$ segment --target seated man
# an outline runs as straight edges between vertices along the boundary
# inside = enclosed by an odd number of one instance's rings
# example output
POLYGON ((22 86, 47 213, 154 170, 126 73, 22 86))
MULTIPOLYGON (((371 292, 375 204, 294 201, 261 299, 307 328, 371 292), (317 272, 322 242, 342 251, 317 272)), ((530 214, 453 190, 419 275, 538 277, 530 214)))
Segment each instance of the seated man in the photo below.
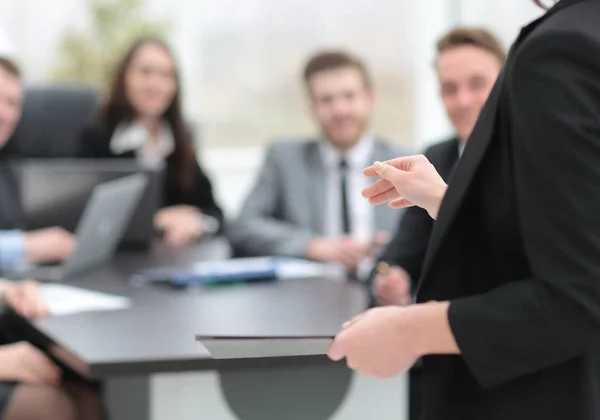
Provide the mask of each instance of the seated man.
POLYGON ((2 149, 11 135, 20 117, 22 93, 18 68, 9 60, 0 57, 0 271, 8 271, 25 262, 41 262, 58 261, 66 259, 74 249, 75 239, 71 234, 59 228, 52 228, 31 232, 22 232, 22 212, 20 206, 15 172, 8 157, 2 155, 2 149))
MULTIPOLYGON (((505 61, 505 52, 499 41, 491 34, 485 30, 470 28, 458 28, 449 32, 438 41, 436 66, 442 101, 457 134, 454 138, 436 144, 428 148, 424 154, 435 167, 439 174, 447 181, 474 127, 475 123, 505 61)), ((411 303, 414 290, 420 275, 434 221, 425 210, 418 207, 409 207, 405 213, 397 231, 383 253, 373 275, 372 292, 377 302, 384 305, 406 305, 411 303)), ((413 369, 411 373, 411 419, 419 419, 418 382, 418 372, 413 369)))
MULTIPOLYGON (((37 348, 26 342, 9 342, 0 324, 0 418, 7 420, 29 419, 66 420, 78 419, 101 420, 105 417, 99 394, 91 385, 78 382, 63 381, 58 367, 37 348)), ((28 233, 17 231, 0 231, 0 269, 9 268, 25 259, 36 261, 48 261, 66 258, 74 247, 74 241, 71 235, 59 229, 51 229, 28 233)), ((20 112, 21 89, 18 67, 11 61, 0 56, 0 147, 4 145, 11 134, 19 118, 20 112)), ((14 283, 0 280, 0 296, 20 315, 30 317, 44 315, 47 311, 39 295, 37 284, 32 282, 14 283)), ((4 227, 17 225, 20 216, 14 179, 15 175, 5 160, 0 159, 0 222, 4 227)))
POLYGON ((366 68, 360 60, 345 53, 333 51, 321 53, 311 58, 304 69, 304 80, 310 100, 313 115, 320 127, 321 137, 313 140, 292 140, 276 142, 268 150, 265 162, 254 188, 246 199, 238 219, 229 227, 229 238, 234 248, 239 254, 260 256, 281 255, 343 264, 350 272, 370 270, 369 258, 385 238, 385 232, 391 232, 397 223, 397 213, 386 206, 372 208, 360 194, 369 181, 361 174, 365 166, 376 160, 384 160, 410 152, 376 138, 368 129, 375 101, 371 80, 366 68))

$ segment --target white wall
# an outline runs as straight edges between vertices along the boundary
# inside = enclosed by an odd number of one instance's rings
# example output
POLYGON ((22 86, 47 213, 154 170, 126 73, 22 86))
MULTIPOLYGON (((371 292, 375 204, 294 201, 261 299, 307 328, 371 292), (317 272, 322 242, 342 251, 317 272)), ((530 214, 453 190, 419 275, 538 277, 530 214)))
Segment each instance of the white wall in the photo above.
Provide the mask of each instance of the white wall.
MULTIPOLYGON (((312 125, 306 115, 296 74, 306 54, 318 46, 345 45, 365 56, 377 75, 396 88, 381 93, 376 125, 418 151, 452 132, 438 97, 437 82, 432 64, 435 40, 455 23, 487 26, 509 46, 521 26, 543 13, 528 0, 391 0, 374 3, 369 0, 203 0, 147 0, 148 14, 175 22, 172 39, 184 73, 186 108, 200 126, 203 147, 200 157, 215 180, 217 193, 228 213, 235 214, 244 196, 254 181, 256 171, 262 160, 263 144, 277 133, 293 134, 311 130, 312 125), (294 120, 287 120, 278 113, 282 99, 293 104, 285 111, 297 114, 294 120), (294 51, 290 59, 278 58, 294 51), (252 86, 261 86, 261 90, 253 91, 252 86), (269 94, 276 99, 263 100, 269 94)), ((56 60, 56 44, 62 32, 71 26, 86 27, 86 2, 81 0, 1 0, 0 5, 0 25, 12 41, 22 61, 27 81, 45 81, 56 60)))
POLYGON ((420 151, 427 145, 439 141, 453 132, 439 97, 437 77, 434 69, 435 47, 436 40, 445 32, 456 23, 455 8, 458 2, 443 0, 415 1, 415 20, 412 28, 412 36, 416 43, 412 60, 414 76, 414 107, 415 117, 413 121, 414 125, 414 142, 415 150, 420 151))
POLYGON ((60 29, 72 26, 80 27, 85 25, 85 10, 87 1, 77 0, 57 0, 53 1, 41 0, 1 0, 0 5, 0 23, 16 48, 26 79, 36 81, 46 79, 55 59, 55 46, 61 34, 60 29))
MULTIPOLYGON (((263 144, 273 137, 294 134, 311 134, 315 129, 307 116, 300 77, 301 67, 309 54, 323 47, 345 47, 366 59, 379 84, 382 106, 375 116, 375 126, 386 136, 407 144, 412 143, 412 84, 411 55, 414 47, 408 28, 413 20, 413 0, 396 0, 377 4, 366 0, 217 0, 145 0, 148 16, 170 21, 173 29, 171 41, 182 65, 185 85, 184 94, 187 113, 201 127, 204 144, 216 147, 243 147, 263 144)), ((87 0, 2 0, 0 7, 0 23, 14 42, 20 56, 27 80, 34 82, 47 80, 58 59, 57 42, 62 34, 71 27, 84 28, 89 24, 86 12, 87 0)))

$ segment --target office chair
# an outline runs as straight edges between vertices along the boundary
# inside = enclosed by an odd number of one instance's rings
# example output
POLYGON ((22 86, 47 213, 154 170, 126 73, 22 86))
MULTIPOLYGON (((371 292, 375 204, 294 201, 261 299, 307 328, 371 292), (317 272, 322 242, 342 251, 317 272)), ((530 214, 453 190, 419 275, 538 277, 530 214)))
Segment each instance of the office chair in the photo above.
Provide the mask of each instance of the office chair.
POLYGON ((12 137, 6 147, 6 151, 12 155, 25 158, 67 158, 76 157, 80 149, 78 142, 80 133, 84 126, 91 121, 99 104, 99 93, 94 89, 87 87, 72 85, 39 85, 26 87, 24 92, 23 115, 12 137))

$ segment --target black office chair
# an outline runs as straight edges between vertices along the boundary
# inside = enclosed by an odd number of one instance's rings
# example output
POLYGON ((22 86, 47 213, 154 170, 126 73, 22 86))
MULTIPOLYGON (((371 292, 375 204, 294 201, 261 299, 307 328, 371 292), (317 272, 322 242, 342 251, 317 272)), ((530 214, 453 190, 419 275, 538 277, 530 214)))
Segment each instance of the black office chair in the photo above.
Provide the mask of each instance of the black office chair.
POLYGON ((6 151, 12 155, 25 158, 66 158, 77 157, 80 149, 78 142, 82 128, 92 119, 99 105, 99 93, 94 89, 86 87, 73 85, 47 85, 45 86, 31 86, 26 88, 24 93, 23 114, 15 132, 6 147, 6 151))

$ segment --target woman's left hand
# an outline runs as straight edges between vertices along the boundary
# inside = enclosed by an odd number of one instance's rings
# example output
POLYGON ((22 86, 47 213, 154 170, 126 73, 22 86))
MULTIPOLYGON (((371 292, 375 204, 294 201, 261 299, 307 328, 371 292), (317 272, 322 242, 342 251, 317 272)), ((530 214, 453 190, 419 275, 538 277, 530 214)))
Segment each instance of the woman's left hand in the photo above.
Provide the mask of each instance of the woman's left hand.
POLYGON ((17 283, 9 283, 4 285, 3 294, 4 301, 16 312, 20 315, 27 318, 33 318, 48 315, 48 308, 41 298, 39 290, 39 284, 31 279, 17 283))
POLYGON ((154 221, 155 228, 163 233, 164 240, 167 245, 173 247, 180 247, 189 245, 196 241, 203 236, 204 232, 203 220, 199 211, 196 207, 184 205, 178 205, 161 209, 155 214, 154 221))
POLYGON ((396 375, 404 373, 410 369, 421 355, 417 351, 414 344, 414 333, 411 327, 411 309, 397 306, 387 306, 371 309, 344 324, 343 329, 336 337, 328 351, 329 358, 338 361, 345 358, 349 368, 359 371, 365 375, 380 378, 390 378, 396 375))

